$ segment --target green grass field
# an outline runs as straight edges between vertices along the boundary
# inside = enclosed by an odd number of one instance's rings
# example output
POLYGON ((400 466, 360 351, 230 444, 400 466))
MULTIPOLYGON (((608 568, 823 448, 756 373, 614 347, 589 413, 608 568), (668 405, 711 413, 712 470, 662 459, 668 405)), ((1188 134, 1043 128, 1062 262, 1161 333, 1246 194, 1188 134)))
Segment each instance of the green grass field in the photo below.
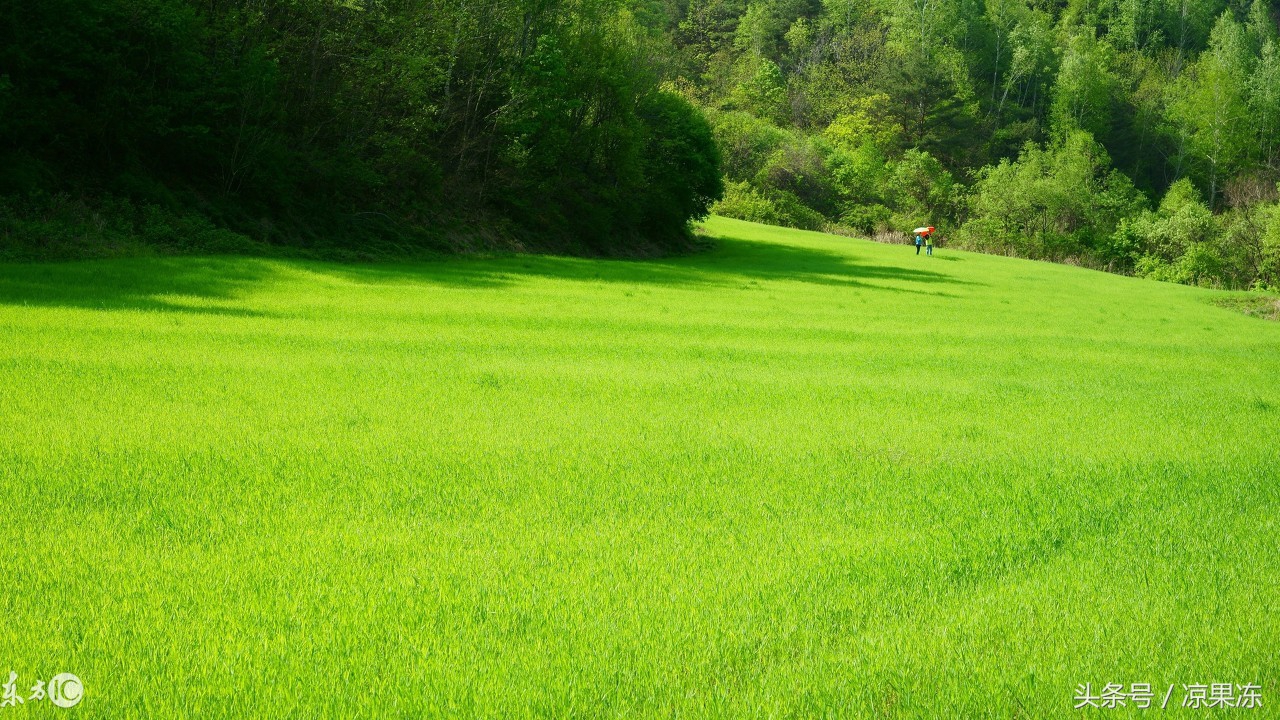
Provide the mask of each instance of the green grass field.
POLYGON ((0 673, 17 672, 20 691, 63 671, 84 681, 84 702, 69 711, 38 701, 0 709, 0 718, 765 717, 1072 717, 1076 686, 1151 682, 1157 695, 1179 686, 1163 716, 1213 717, 1216 711, 1175 711, 1186 683, 1259 683, 1265 708, 1229 716, 1276 717, 1280 693, 1280 325, 1213 305, 1219 293, 1055 265, 942 250, 930 259, 911 249, 712 218, 713 251, 672 260, 615 261, 529 256, 365 266, 286 260, 164 257, 0 268, 0 673))

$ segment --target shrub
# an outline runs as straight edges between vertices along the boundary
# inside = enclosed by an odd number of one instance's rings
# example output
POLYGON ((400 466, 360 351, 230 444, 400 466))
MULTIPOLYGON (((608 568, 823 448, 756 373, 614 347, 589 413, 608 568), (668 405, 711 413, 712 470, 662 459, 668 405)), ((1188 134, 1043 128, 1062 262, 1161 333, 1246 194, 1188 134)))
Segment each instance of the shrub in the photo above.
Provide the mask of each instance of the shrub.
POLYGON ((138 203, 110 195, 93 198, 63 194, 49 195, 34 193, 24 197, 0 197, 0 259, 18 260, 99 257, 140 252, 148 248, 187 253, 254 253, 262 251, 262 246, 244 235, 217 226, 207 218, 197 213, 138 203))
POLYGON ((785 191, 779 191, 775 196, 775 203, 783 217, 783 224, 792 227, 808 230, 821 230, 827 222, 825 217, 820 213, 807 206, 801 199, 792 193, 785 191))
POLYGON ((809 139, 802 136, 793 136, 781 145, 769 158, 754 179, 754 184, 772 197, 777 197, 781 192, 793 196, 806 207, 806 214, 814 212, 835 214, 835 193, 830 181, 830 175, 821 152, 809 139))
POLYGON ((1135 275, 1152 279, 1185 284, 1215 286, 1220 285, 1223 262, 1215 249, 1208 244, 1199 244, 1189 247, 1186 252, 1175 261, 1171 263, 1156 255, 1145 255, 1137 261, 1135 275))
POLYGON ((725 189, 720 168, 721 158, 708 121, 683 97, 667 91, 656 91, 645 98, 639 111, 647 132, 643 166, 647 191, 643 193, 642 226, 652 234, 667 235, 680 228, 691 218, 702 218, 707 215, 712 204, 722 197, 725 189))
POLYGON ((738 219, 775 225, 785 225, 783 213, 774 202, 766 197, 746 182, 736 182, 730 181, 725 184, 725 189, 722 199, 712 205, 711 211, 717 214, 738 219))
POLYGON ((936 158, 926 152, 918 150, 908 150, 897 163, 893 164, 887 175, 884 195, 895 211, 893 221, 898 226, 936 225, 941 227, 943 219, 953 217, 961 196, 962 188, 936 158))
POLYGON ((1108 169, 1109 157, 1087 132, 1077 131, 1044 148, 1028 143, 1016 162, 1002 161, 999 165, 981 169, 969 201, 970 217, 958 234, 959 241, 972 248, 997 250, 1037 258, 1058 259, 1085 254, 1113 255, 1132 236, 1115 234, 1123 219, 1143 207, 1143 200, 1126 176, 1108 169))
POLYGON ((722 156, 724 173, 728 179, 741 181, 754 178, 773 154, 789 138, 789 133, 764 120, 742 111, 714 113, 711 119, 715 141, 722 156))
POLYGON ((839 218, 841 224, 858 231, 869 234, 891 227, 892 211, 886 206, 879 204, 872 204, 866 205, 852 204, 845 207, 839 218))

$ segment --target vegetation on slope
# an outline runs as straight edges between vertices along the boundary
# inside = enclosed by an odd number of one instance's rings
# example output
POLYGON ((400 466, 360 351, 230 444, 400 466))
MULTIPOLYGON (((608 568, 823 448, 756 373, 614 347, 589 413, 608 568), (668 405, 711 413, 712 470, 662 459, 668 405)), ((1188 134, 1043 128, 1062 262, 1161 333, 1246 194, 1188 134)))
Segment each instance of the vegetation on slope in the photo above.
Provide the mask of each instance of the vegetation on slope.
POLYGON ((680 51, 679 86, 707 109, 724 156, 728 192, 715 211, 736 217, 803 228, 901 236, 916 225, 936 225, 951 246, 1077 263, 1168 280, 1235 287, 1280 284, 1280 142, 1280 54, 1276 3, 1265 0, 982 0, 693 0, 652 4, 680 51))
POLYGON ((955 247, 1069 262, 1176 282, 1241 288, 1280 286, 1280 38, 1275 0, 484 0, 301 0, 284 4, 254 0, 49 0, 0 8, 0 253, 12 257, 78 255, 132 243, 230 250, 264 242, 355 251, 501 246, 635 254, 687 247, 688 221, 708 211, 770 223, 896 238, 921 223, 940 227, 939 240, 955 247))

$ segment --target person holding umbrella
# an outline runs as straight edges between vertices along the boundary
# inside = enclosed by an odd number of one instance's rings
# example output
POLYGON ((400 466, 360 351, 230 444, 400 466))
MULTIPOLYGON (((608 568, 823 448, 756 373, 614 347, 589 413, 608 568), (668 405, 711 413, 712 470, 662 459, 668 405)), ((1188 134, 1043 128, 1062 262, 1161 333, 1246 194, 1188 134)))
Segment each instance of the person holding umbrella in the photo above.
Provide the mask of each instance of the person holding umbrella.
POLYGON ((931 236, 935 229, 933 226, 919 227, 914 230, 915 238, 916 254, 919 255, 922 244, 927 246, 927 254, 932 256, 933 242, 931 236))

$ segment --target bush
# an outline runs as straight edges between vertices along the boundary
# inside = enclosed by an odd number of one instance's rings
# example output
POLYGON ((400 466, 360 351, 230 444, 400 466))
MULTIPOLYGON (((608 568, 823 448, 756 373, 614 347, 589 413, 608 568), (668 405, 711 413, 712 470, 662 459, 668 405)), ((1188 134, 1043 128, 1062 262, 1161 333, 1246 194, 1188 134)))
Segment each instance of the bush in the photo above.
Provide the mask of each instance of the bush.
POLYGON ((644 175, 646 186, 643 194, 641 226, 655 236, 668 236, 685 225, 691 218, 700 219, 707 215, 711 206, 723 196, 725 188, 720 167, 721 157, 715 143, 709 123, 687 100, 676 94, 660 90, 645 96, 639 112, 645 128, 644 175))
POLYGON ((908 150, 899 161, 893 164, 886 178, 885 196, 895 211, 892 221, 896 226, 909 229, 919 225, 943 226, 943 220, 954 216, 963 188, 935 157, 926 152, 918 150, 908 150))
POLYGON ((1146 255, 1138 260, 1135 270, 1136 275, 1150 279, 1194 285, 1219 286, 1223 267, 1222 259, 1209 244, 1198 244, 1188 248, 1186 252, 1175 261, 1171 263, 1156 255, 1146 255))
POLYGON ((66 194, 47 195, 35 193, 24 197, 0 197, 0 259, 16 260, 64 259, 140 253, 148 249, 188 253, 229 253, 252 254, 262 252, 263 246, 242 234, 218 227, 207 218, 195 212, 168 209, 154 204, 137 204, 129 200, 109 195, 91 198, 66 194))
POLYGON ((884 207, 887 169, 885 156, 873 145, 866 143, 854 148, 831 147, 826 158, 826 166, 830 168, 831 184, 841 203, 847 207, 878 205, 884 207))
POLYGON ((891 220, 893 213, 888 207, 880 204, 860 205, 855 204, 846 206, 839 218, 841 224, 858 231, 869 234, 874 233, 892 226, 891 220))
POLYGON ((1128 220, 1112 238, 1118 242, 1121 235, 1127 244, 1137 245, 1143 255, 1134 265, 1134 273, 1143 277, 1187 284, 1221 284, 1224 280, 1224 263, 1222 250, 1218 245, 1218 227, 1213 215, 1189 180, 1184 179, 1176 182, 1168 189, 1156 212, 1146 211, 1128 220))
POLYGON ((768 58, 759 57, 747 62, 742 70, 747 76, 744 81, 736 86, 732 93, 732 100, 735 105, 759 117, 764 117, 779 123, 787 122, 790 110, 788 99, 786 79, 780 67, 768 58))
POLYGON ((812 230, 821 230, 827 223, 826 219, 819 213, 808 207, 793 194, 785 191, 778 191, 767 196, 746 182, 728 182, 722 199, 711 207, 711 211, 720 215, 755 222, 812 230))
POLYGON ((1280 287, 1280 205, 1273 205, 1262 211, 1263 225, 1266 229, 1262 237, 1258 277, 1259 281, 1269 287, 1280 287))
POLYGON ((766 197, 746 182, 735 182, 731 181, 725 184, 725 191, 721 200, 712 205, 711 211, 716 214, 738 219, 774 225, 786 225, 785 216, 775 203, 766 197))
POLYGON ((723 159, 723 169, 727 179, 741 181, 755 178, 761 171, 767 161, 787 140, 790 134, 769 122, 742 111, 714 113, 711 118, 715 140, 723 159))
POLYGON ((821 152, 809 139, 802 136, 793 136, 782 144, 768 159, 754 179, 754 184, 772 197, 777 197, 784 193, 793 197, 804 206, 806 215, 815 211, 819 214, 835 213, 835 192, 830 181, 830 175, 821 152))
POLYGON ((969 199, 970 218, 956 236, 963 245, 977 249, 992 249, 1035 258, 1060 259, 1082 255, 1113 256, 1132 236, 1115 234, 1123 219, 1142 207, 1143 200, 1126 176, 1108 169, 1109 157, 1087 132, 1077 131, 1046 148, 1028 143, 1016 162, 1002 161, 999 165, 982 169, 969 199))
POLYGON ((792 193, 785 191, 779 191, 775 196, 775 203, 783 217, 783 224, 791 227, 808 230, 821 230, 827 223, 826 218, 820 213, 807 206, 801 199, 792 193))

